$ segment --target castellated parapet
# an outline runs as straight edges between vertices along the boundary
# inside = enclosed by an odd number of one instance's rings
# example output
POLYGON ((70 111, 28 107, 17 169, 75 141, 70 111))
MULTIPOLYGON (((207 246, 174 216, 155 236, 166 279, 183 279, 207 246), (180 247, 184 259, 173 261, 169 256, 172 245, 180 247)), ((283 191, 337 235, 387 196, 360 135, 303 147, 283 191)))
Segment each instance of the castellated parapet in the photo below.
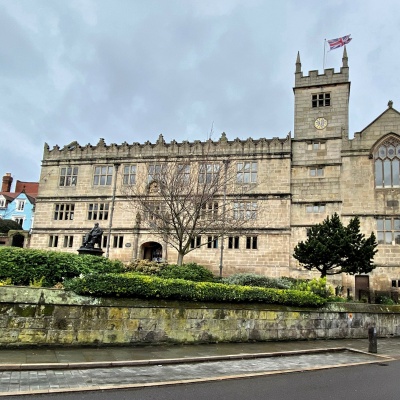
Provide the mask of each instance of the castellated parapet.
POLYGON ((303 76, 302 72, 295 74, 295 87, 305 87, 316 86, 331 85, 339 83, 348 82, 349 80, 349 72, 347 67, 342 67, 339 72, 335 73, 333 68, 325 69, 323 74, 319 74, 319 70, 315 70, 309 71, 309 76, 303 76))
POLYGON ((129 144, 125 142, 119 145, 115 144, 106 145, 104 139, 100 139, 97 145, 93 146, 89 144, 82 146, 76 141, 69 144, 61 148, 57 145, 50 150, 49 146, 46 142, 44 148, 43 160, 44 164, 51 161, 68 160, 72 161, 77 160, 81 161, 83 159, 87 161, 110 159, 117 159, 122 161, 126 159, 154 159, 166 157, 171 158, 186 158, 190 157, 197 158, 204 156, 219 158, 230 156, 238 157, 251 155, 263 158, 274 158, 289 157, 291 152, 291 141, 290 132, 285 139, 276 138, 268 139, 262 138, 257 140, 250 138, 246 140, 236 139, 232 141, 227 140, 225 133, 223 133, 218 141, 208 140, 204 142, 197 140, 193 142, 184 141, 179 143, 174 140, 167 144, 161 134, 155 144, 148 141, 142 144, 138 143, 129 144))
POLYGON ((346 48, 344 48, 343 56, 342 61, 342 67, 340 68, 340 72, 335 72, 333 68, 325 69, 323 74, 319 74, 319 70, 313 70, 309 71, 309 75, 303 76, 301 69, 300 55, 298 54, 296 62, 295 83, 295 88, 302 87, 307 87, 329 85, 333 85, 335 84, 349 82, 349 73, 348 60, 346 48))

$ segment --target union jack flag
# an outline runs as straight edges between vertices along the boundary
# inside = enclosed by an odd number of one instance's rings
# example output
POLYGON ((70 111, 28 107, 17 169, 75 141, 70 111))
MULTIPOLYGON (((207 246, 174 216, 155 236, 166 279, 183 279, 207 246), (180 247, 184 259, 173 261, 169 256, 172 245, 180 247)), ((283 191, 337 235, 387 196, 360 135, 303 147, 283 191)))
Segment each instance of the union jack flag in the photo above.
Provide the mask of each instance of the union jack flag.
POLYGON ((330 47, 330 50, 333 50, 341 47, 349 43, 352 39, 351 37, 350 39, 350 35, 347 35, 343 37, 330 40, 328 40, 328 43, 330 47))

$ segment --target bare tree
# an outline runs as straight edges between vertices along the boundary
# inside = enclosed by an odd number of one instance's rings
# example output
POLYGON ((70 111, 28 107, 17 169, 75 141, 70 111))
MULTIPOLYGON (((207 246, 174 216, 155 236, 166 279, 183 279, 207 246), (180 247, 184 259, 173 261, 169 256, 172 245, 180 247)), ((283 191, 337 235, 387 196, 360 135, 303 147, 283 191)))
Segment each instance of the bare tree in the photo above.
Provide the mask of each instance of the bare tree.
POLYGON ((190 157, 160 160, 141 165, 141 171, 137 170, 135 182, 129 182, 125 175, 123 191, 129 202, 141 214, 141 221, 146 225, 148 229, 160 237, 178 252, 177 264, 181 265, 185 255, 197 248, 209 244, 209 238, 214 242, 228 233, 249 228, 257 218, 258 206, 256 201, 248 194, 255 186, 255 182, 251 183, 251 166, 251 162, 231 163, 228 157, 221 159, 208 155, 195 159, 190 157), (207 235, 207 241, 200 242, 201 235, 207 235))

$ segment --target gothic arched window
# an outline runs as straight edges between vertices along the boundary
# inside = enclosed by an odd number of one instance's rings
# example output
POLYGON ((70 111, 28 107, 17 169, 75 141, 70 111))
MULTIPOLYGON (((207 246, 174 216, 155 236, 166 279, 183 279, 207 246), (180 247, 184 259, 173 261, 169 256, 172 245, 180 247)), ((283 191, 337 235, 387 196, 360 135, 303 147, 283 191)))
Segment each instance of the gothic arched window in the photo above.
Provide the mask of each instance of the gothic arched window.
POLYGON ((375 187, 380 188, 385 188, 400 187, 400 140, 394 137, 390 137, 380 144, 374 152, 375 168, 375 187))

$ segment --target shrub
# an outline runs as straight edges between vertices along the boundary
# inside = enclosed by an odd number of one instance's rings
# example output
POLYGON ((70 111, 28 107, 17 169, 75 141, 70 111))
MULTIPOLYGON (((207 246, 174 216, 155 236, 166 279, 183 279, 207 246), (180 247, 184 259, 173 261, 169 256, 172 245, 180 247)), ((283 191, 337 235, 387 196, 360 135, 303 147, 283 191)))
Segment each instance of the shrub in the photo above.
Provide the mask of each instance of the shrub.
POLYGON ((81 295, 145 298, 152 299, 164 299, 217 302, 259 302, 269 304, 277 304, 297 306, 322 306, 326 301, 313 293, 291 290, 285 290, 222 284, 210 282, 194 282, 181 279, 164 279, 153 276, 148 276, 136 273, 126 273, 124 274, 108 274, 98 275, 92 274, 65 282, 65 287, 81 295))
POLYGON ((123 264, 119 261, 115 261, 102 257, 87 255, 82 255, 50 251, 16 248, 18 247, 2 247, 0 250, 0 280, 11 279, 11 283, 15 285, 28 285, 32 282, 40 282, 45 287, 50 287, 66 278, 70 278, 84 274, 95 272, 99 275, 108 272, 123 272, 123 264))
POLYGON ((214 281, 214 277, 211 271, 204 267, 195 263, 188 263, 181 266, 173 264, 168 264, 162 261, 161 263, 147 260, 135 260, 125 266, 125 270, 128 272, 137 272, 149 275, 155 275, 164 278, 174 278, 195 281, 214 281))
POLYGON ((8 278, 4 280, 0 280, 0 286, 7 286, 12 285, 12 280, 9 278, 8 278))
POLYGON ((43 283, 45 279, 45 277, 44 276, 39 279, 33 278, 32 282, 31 280, 29 284, 30 287, 34 287, 38 288, 43 287, 43 283))
POLYGON ((326 299, 330 302, 336 302, 341 303, 349 301, 350 300, 344 297, 338 296, 331 296, 333 297, 329 297, 326 299))
POLYGON ((290 289, 293 285, 292 281, 286 278, 271 278, 255 274, 249 273, 240 273, 222 279, 223 283, 240 285, 247 286, 263 287, 268 288, 286 289, 290 289))
POLYGON ((334 291, 333 287, 327 284, 326 277, 322 278, 315 278, 311 280, 307 281, 301 281, 292 288, 303 291, 307 291, 315 294, 321 297, 325 298, 329 298, 334 296, 334 291))
POLYGON ((165 262, 158 262, 147 260, 135 260, 127 264, 124 267, 126 271, 138 272, 150 275, 158 274, 161 269, 165 268, 168 264, 165 262))
POLYGON ((214 282, 214 277, 211 271, 204 267, 195 263, 188 263, 180 266, 176 265, 168 265, 158 271, 157 276, 168 279, 168 278, 188 280, 198 282, 214 282))
POLYGON ((394 300, 389 296, 385 295, 380 295, 375 298, 375 303, 377 304, 388 305, 392 305, 396 304, 394 300))

